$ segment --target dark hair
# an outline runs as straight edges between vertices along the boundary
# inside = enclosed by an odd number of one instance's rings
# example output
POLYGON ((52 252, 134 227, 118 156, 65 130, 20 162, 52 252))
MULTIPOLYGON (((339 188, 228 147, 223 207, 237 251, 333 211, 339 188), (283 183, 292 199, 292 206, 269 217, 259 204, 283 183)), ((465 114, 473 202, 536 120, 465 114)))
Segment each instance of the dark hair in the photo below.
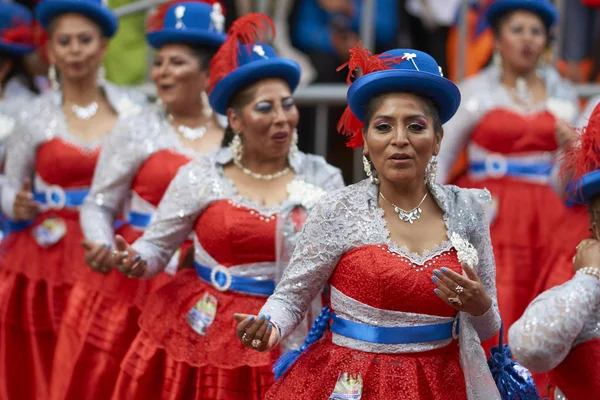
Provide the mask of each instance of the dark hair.
POLYGON ((496 38, 500 37, 501 30, 506 21, 512 17, 516 13, 524 11, 535 15, 541 20, 546 34, 546 46, 549 46, 552 38, 548 28, 541 17, 537 14, 533 12, 527 10, 519 9, 512 9, 501 14, 493 21, 491 25, 493 34, 496 38))
MULTIPOLYGON (((426 115, 431 116, 433 120, 434 133, 439 136, 443 129, 441 119, 439 115, 439 106, 430 98, 421 94, 410 92, 405 92, 419 98, 423 103, 426 115)), ((364 119, 364 133, 366 133, 369 125, 376 111, 381 105, 385 97, 391 93, 382 93, 370 99, 369 103, 367 104, 364 119)))
POLYGON ((40 92, 35 83, 33 74, 25 67, 24 56, 10 54, 5 52, 0 52, 0 64, 4 64, 6 62, 11 62, 12 66, 7 74, 0 82, 3 88, 7 82, 13 78, 19 78, 31 92, 39 94, 40 92))
MULTIPOLYGON (((254 98, 256 94, 256 90, 253 85, 251 85, 246 87, 237 92, 233 98, 230 103, 230 107, 233 108, 236 113, 240 113, 242 108, 251 103, 254 98)), ((222 147, 226 147, 229 145, 235 134, 232 129, 229 122, 225 130, 223 139, 221 145, 222 147)))
POLYGON ((57 23, 58 18, 66 14, 77 14, 83 17, 93 24, 99 31, 101 38, 107 38, 106 34, 99 23, 88 15, 74 11, 71 12, 67 12, 55 15, 49 22, 47 32, 49 37, 52 37, 57 23))
POLYGON ((200 70, 209 70, 210 62, 216 53, 217 49, 209 46, 201 45, 193 43, 185 43, 192 51, 199 60, 200 70))

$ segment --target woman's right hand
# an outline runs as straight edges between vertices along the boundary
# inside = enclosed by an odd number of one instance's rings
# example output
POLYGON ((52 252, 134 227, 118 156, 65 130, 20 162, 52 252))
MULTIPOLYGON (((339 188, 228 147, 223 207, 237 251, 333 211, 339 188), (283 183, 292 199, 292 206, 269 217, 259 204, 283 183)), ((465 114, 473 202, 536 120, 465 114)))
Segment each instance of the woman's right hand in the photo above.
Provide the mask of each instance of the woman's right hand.
POLYGON ((104 274, 109 272, 112 270, 113 260, 112 252, 109 246, 105 244, 84 240, 80 243, 85 250, 85 263, 93 270, 104 274))
POLYGON ((242 342, 244 346, 260 352, 270 351, 277 345, 278 339, 278 332, 277 330, 270 321, 270 316, 266 316, 262 315, 258 317, 253 315, 241 314, 234 314, 234 318, 238 323, 236 330, 237 336, 242 342))
POLYGON ((577 271, 584 267, 592 267, 600 269, 600 241, 595 239, 584 239, 577 247, 577 251, 573 261, 574 270, 577 271))
POLYGON ((114 263, 118 270, 130 278, 140 278, 145 272, 147 263, 141 257, 125 240, 122 236, 116 234, 115 241, 115 245, 116 249, 112 253, 114 263))
POLYGON ((33 195, 31 182, 29 178, 26 178, 23 182, 22 186, 15 198, 13 206, 13 211, 16 221, 26 221, 34 218, 41 212, 41 207, 39 203, 33 200, 33 195))

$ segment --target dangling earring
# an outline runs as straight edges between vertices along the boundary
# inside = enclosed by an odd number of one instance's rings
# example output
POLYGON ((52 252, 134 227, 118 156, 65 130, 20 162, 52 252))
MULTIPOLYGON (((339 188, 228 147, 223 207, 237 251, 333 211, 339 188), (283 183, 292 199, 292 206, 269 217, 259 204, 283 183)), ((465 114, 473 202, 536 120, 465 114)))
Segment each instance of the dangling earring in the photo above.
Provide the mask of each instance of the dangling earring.
POLYGON ((495 51, 493 54, 492 61, 493 65, 500 69, 502 66, 502 57, 498 51, 495 51))
POLYGON ((542 54, 538 59, 538 61, 536 69, 536 76, 541 79, 543 79, 546 66, 546 61, 545 54, 542 54))
POLYGON ((376 184, 375 185, 379 184, 379 180, 376 175, 373 171, 374 168, 372 167, 371 163, 364 153, 363 156, 363 167, 366 174, 370 179, 372 184, 376 184))
POLYGON ((297 129, 295 129, 293 133, 293 135, 289 151, 289 155, 292 159, 296 157, 299 151, 298 146, 298 138, 297 129))
POLYGON ((201 93, 202 111, 204 117, 208 119, 209 118, 213 115, 213 111, 210 105, 209 100, 207 93, 203 90, 201 93))
POLYGON ((105 68, 103 64, 100 64, 100 65, 97 70, 96 83, 97 87, 102 87, 105 85, 106 81, 106 72, 105 68))
POLYGON ((425 179, 428 185, 428 186, 433 187, 436 183, 438 167, 438 163, 437 158, 434 154, 430 160, 427 167, 426 172, 425 179))
POLYGON ((48 69, 48 79, 50 83, 51 88, 56 91, 60 90, 60 84, 58 80, 55 64, 51 64, 48 69))
POLYGON ((239 164, 241 164, 242 154, 242 146, 243 148, 241 137, 238 133, 235 133, 234 136, 229 145, 230 150, 231 149, 234 162, 234 163, 239 164))

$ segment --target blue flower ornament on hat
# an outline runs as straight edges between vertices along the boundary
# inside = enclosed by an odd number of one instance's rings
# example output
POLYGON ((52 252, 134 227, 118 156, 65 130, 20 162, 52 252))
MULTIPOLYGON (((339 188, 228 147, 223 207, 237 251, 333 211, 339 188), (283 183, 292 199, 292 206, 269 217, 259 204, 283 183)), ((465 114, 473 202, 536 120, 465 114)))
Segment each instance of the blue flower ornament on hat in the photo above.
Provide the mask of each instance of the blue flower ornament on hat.
POLYGON ((448 122, 456 112, 460 104, 461 96, 458 87, 448 79, 443 76, 443 72, 436 62, 429 54, 414 49, 393 49, 379 55, 373 55, 359 44, 350 50, 350 60, 339 68, 339 70, 347 66, 349 70, 347 81, 350 85, 347 95, 348 107, 342 116, 338 124, 338 132, 350 137, 347 147, 356 148, 363 146, 362 132, 365 113, 370 100, 381 94, 397 92, 404 92, 420 94, 432 100, 438 109, 442 123, 448 122), (362 75, 352 82, 355 72, 360 70, 362 75))
POLYGON ((0 52, 17 55, 22 55, 30 53, 36 49, 33 28, 33 19, 31 13, 27 8, 20 4, 8 2, 0 2, 0 52))
POLYGON ((572 182, 567 186, 567 191, 569 196, 569 200, 581 204, 589 204, 592 200, 600 195, 600 103, 594 109, 586 127, 583 128, 577 143, 570 147, 565 152, 561 157, 562 161, 560 175, 563 179, 568 179, 572 182))
POLYGON ((279 57, 269 43, 275 36, 275 27, 270 18, 263 14, 251 13, 245 15, 234 22, 229 30, 225 41, 211 61, 210 90, 209 100, 212 108, 219 114, 225 114, 236 94, 245 88, 264 79, 279 78, 286 82, 292 92, 296 89, 300 80, 301 70, 299 65, 294 60, 279 57))
POLYGON ((116 16, 108 7, 107 0, 41 0, 37 5, 35 9, 35 15, 37 19, 45 29, 49 28, 51 22, 54 18, 63 14, 72 13, 77 13, 87 17, 99 25, 105 37, 111 37, 117 32, 118 26, 118 21, 116 16))
POLYGON ((223 44, 226 38, 224 30, 225 19, 223 6, 217 1, 179 1, 169 2, 161 7, 152 17, 149 24, 149 31, 147 39, 151 46, 157 49, 169 43, 185 43, 208 46, 216 48, 223 44))
POLYGON ((495 0, 489 7, 486 13, 486 18, 489 24, 494 25, 498 19, 507 13, 517 10, 522 10, 531 12, 537 14, 543 21, 548 30, 558 22, 558 11, 555 5, 550 0, 495 0))

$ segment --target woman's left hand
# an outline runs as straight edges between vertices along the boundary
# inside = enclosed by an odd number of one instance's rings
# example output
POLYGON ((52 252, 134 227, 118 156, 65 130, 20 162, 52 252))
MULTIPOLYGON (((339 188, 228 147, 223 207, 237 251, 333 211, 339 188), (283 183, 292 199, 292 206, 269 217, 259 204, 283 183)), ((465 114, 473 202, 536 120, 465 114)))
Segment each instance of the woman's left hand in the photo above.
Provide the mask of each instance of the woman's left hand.
POLYGON ((466 274, 466 277, 446 268, 441 268, 441 270, 434 270, 434 277, 431 278, 437 286, 435 293, 446 303, 458 311, 463 311, 474 316, 480 316, 487 312, 491 306, 492 300, 485 290, 479 278, 472 268, 462 262, 462 267, 466 274))

